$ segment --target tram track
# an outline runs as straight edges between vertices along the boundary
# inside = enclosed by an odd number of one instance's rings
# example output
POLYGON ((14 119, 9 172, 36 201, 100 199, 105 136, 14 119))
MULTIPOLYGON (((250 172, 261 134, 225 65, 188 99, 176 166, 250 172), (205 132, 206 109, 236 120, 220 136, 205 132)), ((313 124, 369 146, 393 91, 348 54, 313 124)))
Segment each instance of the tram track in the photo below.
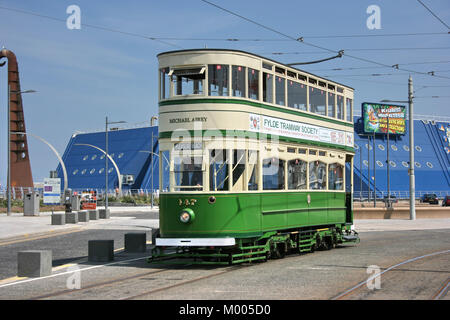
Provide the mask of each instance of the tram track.
MULTIPOLYGON (((331 298, 331 300, 341 300, 349 298, 351 296, 356 294, 365 288, 365 285, 369 282, 374 280, 384 274, 392 270, 401 271, 396 268, 408 264, 424 260, 430 258, 450 253, 450 250, 444 250, 442 251, 434 252, 420 256, 417 256, 403 261, 389 267, 365 280, 358 283, 352 287, 331 298)), ((436 293, 432 295, 430 299, 434 300, 442 298, 446 295, 450 288, 450 277, 439 289, 436 293)), ((392 282, 396 277, 391 277, 392 282)), ((383 278, 385 282, 387 278, 383 278)))

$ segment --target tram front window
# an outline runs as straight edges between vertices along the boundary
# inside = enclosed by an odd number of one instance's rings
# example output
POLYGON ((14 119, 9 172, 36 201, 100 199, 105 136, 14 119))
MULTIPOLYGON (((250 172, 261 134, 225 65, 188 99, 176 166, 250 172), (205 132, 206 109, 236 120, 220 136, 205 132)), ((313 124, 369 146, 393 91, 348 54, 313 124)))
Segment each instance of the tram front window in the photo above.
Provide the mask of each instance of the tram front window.
POLYGON ((203 188, 203 179, 202 160, 201 156, 192 157, 194 156, 179 156, 174 158, 174 165, 175 191, 201 191, 203 188))
POLYGON ((210 191, 228 191, 229 187, 228 170, 229 160, 227 156, 227 150, 223 149, 215 149, 210 151, 210 167, 209 171, 210 179, 210 191))
POLYGON ((277 158, 268 158, 263 160, 263 190, 284 190, 284 178, 285 174, 284 169, 284 165, 285 161, 277 158))
POLYGON ((205 77, 204 72, 206 68, 195 68, 193 69, 184 69, 174 70, 172 75, 172 79, 174 90, 174 95, 191 95, 193 94, 198 95, 203 94, 203 85, 205 77))

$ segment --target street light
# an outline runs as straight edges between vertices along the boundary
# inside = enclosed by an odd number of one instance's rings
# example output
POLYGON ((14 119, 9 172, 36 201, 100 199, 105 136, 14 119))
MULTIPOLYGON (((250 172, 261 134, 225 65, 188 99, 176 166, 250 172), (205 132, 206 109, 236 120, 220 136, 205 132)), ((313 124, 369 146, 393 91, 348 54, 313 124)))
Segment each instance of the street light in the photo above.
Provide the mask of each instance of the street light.
MULTIPOLYGON (((108 207, 108 154, 109 156, 108 147, 108 126, 109 124, 113 124, 126 123, 126 121, 124 121, 108 122, 108 118, 106 115, 105 128, 105 150, 106 154, 105 159, 105 212, 107 211, 108 207)), ((120 175, 119 177, 119 181, 121 179, 120 175)))
POLYGON ((10 129, 11 131, 10 122, 10 110, 11 112, 10 97, 11 93, 16 94, 29 93, 33 93, 38 92, 34 90, 16 91, 11 91, 11 85, 8 85, 8 99, 7 130, 7 216, 11 216, 12 215, 11 210, 11 159, 10 155, 11 149, 10 142, 11 134, 10 129))
POLYGON ((413 83, 412 78, 413 77, 409 76, 408 83, 408 101, 383 100, 380 102, 408 103, 409 107, 409 128, 410 166, 409 170, 410 180, 410 220, 416 220, 415 203, 415 181, 414 168, 415 164, 414 159, 414 137, 413 114, 413 83))

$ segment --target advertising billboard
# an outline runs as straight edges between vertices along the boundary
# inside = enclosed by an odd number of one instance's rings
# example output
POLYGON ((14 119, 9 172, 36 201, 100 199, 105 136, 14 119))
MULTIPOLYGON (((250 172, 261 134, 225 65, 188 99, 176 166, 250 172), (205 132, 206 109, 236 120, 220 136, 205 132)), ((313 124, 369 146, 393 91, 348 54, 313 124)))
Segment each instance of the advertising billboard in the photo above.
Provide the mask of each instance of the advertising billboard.
POLYGON ((389 120, 389 134, 398 134, 400 135, 405 134, 406 120, 406 110, 405 106, 386 104, 370 103, 364 102, 362 105, 362 113, 364 128, 364 132, 368 134, 378 133, 380 134, 387 133, 388 127, 388 118, 389 120))

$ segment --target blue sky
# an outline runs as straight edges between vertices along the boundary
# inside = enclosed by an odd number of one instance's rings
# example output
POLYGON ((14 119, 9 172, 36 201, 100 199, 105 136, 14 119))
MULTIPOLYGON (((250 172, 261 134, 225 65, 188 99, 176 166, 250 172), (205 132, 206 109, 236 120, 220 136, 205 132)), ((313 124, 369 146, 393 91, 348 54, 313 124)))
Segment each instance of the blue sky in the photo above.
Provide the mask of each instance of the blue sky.
MULTIPOLYGON (((158 112, 157 102, 157 53, 183 48, 232 48, 252 52, 285 63, 316 60, 334 55, 295 41, 214 41, 205 39, 265 39, 288 40, 280 35, 218 9, 199 0, 146 1, 0 0, 0 45, 12 50, 18 58, 22 90, 33 89, 38 93, 23 95, 27 130, 49 141, 62 154, 72 134, 77 131, 102 130, 107 115, 111 121, 123 120, 131 124, 147 121, 158 112), (69 5, 78 5, 81 10, 81 30, 68 30, 65 21, 70 15, 65 12, 69 5), (203 39, 198 41, 184 40, 165 40, 171 45, 135 36, 92 28, 88 24, 145 36, 162 38, 203 39), (21 10, 39 15, 21 13, 10 9, 21 10)), ((399 64, 407 69, 422 72, 435 71, 441 78, 412 73, 417 98, 414 105, 416 113, 450 116, 450 48, 448 28, 434 17, 417 0, 396 0, 296 1, 292 0, 262 1, 210 0, 220 6, 295 38, 302 36, 309 43, 335 50, 344 49, 348 54, 390 65, 399 64), (365 22, 370 15, 365 12, 369 5, 378 5, 381 11, 381 30, 369 30, 365 22), (428 35, 373 37, 377 34, 444 33, 428 35), (344 37, 322 38, 317 36, 363 35, 367 37, 344 37), (426 49, 392 50, 397 48, 422 48, 426 49)), ((363 101, 377 102, 383 99, 406 100, 408 72, 386 68, 344 56, 343 58, 306 66, 301 68, 355 88, 355 105, 358 109, 363 101), (347 69, 339 71, 330 70, 336 68, 347 69), (375 73, 385 76, 371 76, 375 73)), ((28 139, 34 181, 42 181, 57 165, 57 160, 45 144, 33 138, 28 139)), ((421 0, 446 23, 450 25, 450 0, 421 0)), ((6 127, 6 68, 0 68, 0 128, 6 127)), ((6 178, 6 130, 0 129, 1 164, 0 183, 4 185, 6 178)))

